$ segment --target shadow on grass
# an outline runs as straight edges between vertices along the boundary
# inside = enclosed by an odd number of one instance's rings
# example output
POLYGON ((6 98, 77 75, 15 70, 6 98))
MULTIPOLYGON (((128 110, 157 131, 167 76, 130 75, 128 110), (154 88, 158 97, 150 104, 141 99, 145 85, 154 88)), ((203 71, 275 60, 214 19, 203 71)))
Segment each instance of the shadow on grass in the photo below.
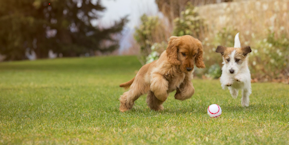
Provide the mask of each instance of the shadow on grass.
MULTIPOLYGON (((231 106, 227 106, 225 105, 221 106, 222 110, 226 112, 241 112, 268 113, 274 111, 284 110, 280 112, 285 112, 289 110, 289 105, 284 103, 285 104, 253 104, 248 107, 243 107, 240 105, 231 106)), ((207 106, 203 105, 196 106, 192 105, 193 106, 186 106, 181 108, 169 107, 163 106, 165 107, 164 110, 160 111, 153 111, 146 107, 147 108, 139 107, 141 106, 135 107, 128 112, 132 113, 146 113, 151 112, 149 113, 167 114, 167 113, 172 114, 185 114, 189 113, 200 114, 206 114, 207 112, 207 106)), ((116 110, 118 111, 118 107, 116 110)))
POLYGON ((282 104, 253 104, 248 107, 236 106, 238 105, 234 106, 223 106, 222 109, 228 111, 232 112, 235 111, 248 111, 259 112, 259 113, 261 112, 266 113, 270 111, 276 111, 284 108, 284 106, 286 110, 286 107, 288 111, 288 104, 284 104, 286 103, 282 104))

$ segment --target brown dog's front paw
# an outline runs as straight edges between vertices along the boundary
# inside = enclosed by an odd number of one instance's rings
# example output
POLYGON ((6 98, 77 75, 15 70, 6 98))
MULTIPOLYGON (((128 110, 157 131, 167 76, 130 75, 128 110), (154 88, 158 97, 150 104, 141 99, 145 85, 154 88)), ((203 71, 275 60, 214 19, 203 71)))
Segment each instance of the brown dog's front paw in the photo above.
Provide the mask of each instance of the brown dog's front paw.
POLYGON ((185 96, 180 93, 176 93, 178 94, 175 94, 175 99, 182 101, 187 99, 191 98, 192 95, 185 96))
POLYGON ((148 94, 147 99, 147 103, 151 110, 160 111, 164 109, 164 107, 162 105, 163 101, 161 101, 158 99, 156 97, 152 91, 151 90, 148 94))
POLYGON ((176 98, 174 99, 178 99, 182 98, 182 97, 181 93, 176 93, 174 97, 176 98))
POLYGON ((159 100, 163 102, 167 99, 168 95, 165 91, 164 93, 155 93, 155 97, 159 100))
POLYGON ((155 111, 160 111, 164 110, 163 104, 162 106, 161 104, 158 108, 159 109, 155 111))
POLYGON ((175 99, 183 101, 184 100, 191 98, 195 91, 194 87, 188 88, 187 86, 185 89, 181 89, 181 90, 178 88, 176 93, 174 97, 175 97, 175 99))
POLYGON ((154 106, 150 108, 155 111, 160 111, 164 110, 164 109, 163 105, 158 105, 160 106, 154 106))

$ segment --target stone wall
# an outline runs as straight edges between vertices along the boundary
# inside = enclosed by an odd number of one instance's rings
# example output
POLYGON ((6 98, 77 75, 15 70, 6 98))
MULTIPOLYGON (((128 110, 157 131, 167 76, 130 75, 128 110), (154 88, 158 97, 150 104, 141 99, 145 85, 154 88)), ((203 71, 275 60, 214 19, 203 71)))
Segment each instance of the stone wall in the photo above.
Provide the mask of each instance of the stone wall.
POLYGON ((227 27, 231 27, 237 30, 241 33, 248 33, 263 36, 266 34, 268 29, 275 31, 278 29, 283 29, 289 33, 289 0, 248 0, 246 1, 241 1, 228 3, 224 3, 209 5, 202 6, 197 9, 201 17, 205 19, 209 27, 209 31, 214 32, 223 28, 227 27))

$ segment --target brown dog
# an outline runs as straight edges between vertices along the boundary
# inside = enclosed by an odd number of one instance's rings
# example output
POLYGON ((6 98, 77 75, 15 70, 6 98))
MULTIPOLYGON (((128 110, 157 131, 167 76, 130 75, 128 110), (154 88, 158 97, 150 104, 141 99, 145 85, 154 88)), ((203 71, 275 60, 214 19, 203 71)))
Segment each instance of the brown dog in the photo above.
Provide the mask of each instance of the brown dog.
POLYGON ((194 61, 199 69, 205 67, 203 60, 203 50, 201 42, 189 35, 178 37, 174 36, 170 37, 169 43, 167 49, 161 55, 159 59, 143 66, 138 72, 134 78, 128 82, 121 84, 120 87, 126 88, 130 87, 131 88, 120 97, 120 111, 124 112, 125 111, 130 110, 133 106, 135 101, 142 95, 148 93, 147 98, 147 103, 150 108, 157 111, 163 109, 162 103, 167 99, 169 93, 176 90, 175 99, 184 100, 190 98, 194 93, 194 89, 193 85, 191 81, 192 77, 192 72, 194 68, 194 61))

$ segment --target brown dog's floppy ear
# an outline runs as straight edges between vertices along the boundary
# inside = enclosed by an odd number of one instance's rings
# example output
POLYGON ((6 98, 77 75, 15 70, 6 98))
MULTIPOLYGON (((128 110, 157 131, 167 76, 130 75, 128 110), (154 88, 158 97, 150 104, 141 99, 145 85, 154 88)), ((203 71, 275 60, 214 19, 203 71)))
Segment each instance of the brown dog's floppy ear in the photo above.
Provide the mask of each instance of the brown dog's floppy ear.
POLYGON ((195 58, 195 63, 198 68, 205 68, 205 65, 203 61, 203 47, 200 41, 197 45, 198 47, 198 53, 196 57, 195 58))
POLYGON ((243 53, 244 57, 245 56, 249 53, 252 51, 251 50, 250 46, 244 46, 246 47, 242 47, 241 49, 243 53))
POLYGON ((217 53, 221 53, 221 55, 224 55, 224 51, 226 50, 226 47, 222 46, 218 46, 216 50, 217 53))
POLYGON ((177 44, 178 46, 178 37, 174 36, 171 36, 169 42, 167 49, 166 49, 168 60, 171 64, 175 65, 179 65, 182 63, 178 60, 177 56, 178 57, 177 53, 178 51, 177 44))

